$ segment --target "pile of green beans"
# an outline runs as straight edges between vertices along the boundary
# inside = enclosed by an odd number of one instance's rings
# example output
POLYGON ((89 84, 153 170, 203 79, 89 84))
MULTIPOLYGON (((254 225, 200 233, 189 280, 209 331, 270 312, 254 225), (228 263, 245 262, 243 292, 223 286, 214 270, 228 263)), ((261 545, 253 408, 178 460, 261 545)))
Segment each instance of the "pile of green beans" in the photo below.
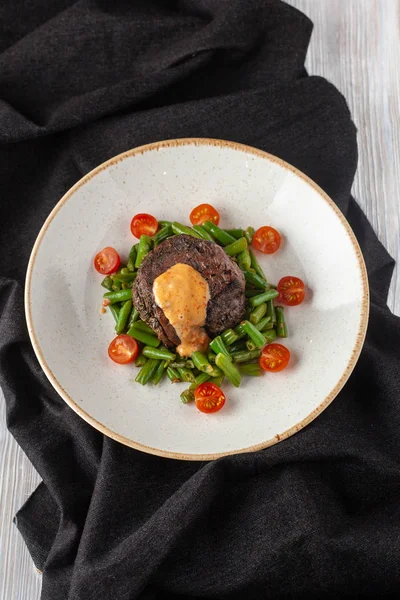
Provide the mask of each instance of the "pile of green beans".
POLYGON ((180 395, 183 403, 193 402, 195 389, 204 382, 211 381, 219 386, 226 379, 236 387, 240 385, 243 376, 260 376, 262 372, 259 361, 263 347, 278 338, 288 337, 288 330, 282 306, 276 306, 275 301, 279 295, 274 286, 269 283, 250 246, 254 235, 254 228, 240 229, 222 229, 210 221, 191 227, 178 222, 160 221, 160 228, 153 238, 143 234, 138 243, 134 244, 129 253, 127 263, 114 274, 106 276, 101 284, 106 290, 103 296, 103 304, 114 317, 116 334, 127 334, 138 341, 140 350, 134 365, 141 369, 134 380, 144 386, 150 382, 157 386, 165 376, 171 383, 184 382, 191 384, 180 395), (142 320, 132 301, 132 289, 139 268, 150 251, 171 236, 183 234, 217 243, 236 262, 243 273, 246 283, 246 318, 233 328, 227 329, 211 340, 208 353, 195 352, 188 358, 182 358, 162 344, 150 326, 142 320))
POLYGON ((141 344, 141 352, 134 364, 142 368, 138 376, 138 381, 143 384, 147 383, 150 379, 155 383, 159 383, 164 374, 158 363, 175 358, 175 354, 160 346, 160 341, 150 327, 140 319, 140 315, 133 305, 132 298, 132 288, 139 268, 147 254, 152 250, 154 246, 173 234, 171 224, 165 224, 153 238, 143 234, 138 243, 134 244, 129 253, 126 267, 122 266, 117 272, 105 277, 101 284, 107 291, 103 294, 103 304, 111 313, 115 321, 115 334, 128 334, 141 344), (154 360, 157 364, 153 372, 154 360))

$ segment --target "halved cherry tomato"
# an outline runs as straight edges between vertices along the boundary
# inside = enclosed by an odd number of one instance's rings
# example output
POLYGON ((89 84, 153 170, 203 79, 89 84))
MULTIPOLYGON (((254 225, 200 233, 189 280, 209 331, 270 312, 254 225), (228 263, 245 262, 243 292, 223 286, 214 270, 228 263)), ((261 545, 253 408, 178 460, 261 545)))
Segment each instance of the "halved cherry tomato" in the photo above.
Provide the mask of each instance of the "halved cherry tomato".
POLYGON ((114 338, 110 345, 109 344, 108 353, 109 357, 115 362, 119 364, 126 364, 134 361, 137 357, 139 351, 139 347, 137 341, 133 338, 125 334, 121 334, 114 338))
POLYGON ((113 273, 117 271, 120 265, 120 256, 114 248, 110 247, 106 247, 97 254, 94 259, 94 266, 97 271, 102 274, 105 275, 113 273))
POLYGON ((286 368, 289 362, 290 358, 290 351, 284 346, 275 342, 264 347, 262 354, 260 358, 260 365, 263 370, 271 372, 277 372, 281 371, 286 368))
POLYGON ((281 237, 278 231, 273 228, 269 226, 263 226, 256 231, 254 235, 252 243, 255 248, 263 253, 270 254, 274 253, 279 249, 281 242, 281 237))
POLYGON ((211 382, 205 382, 196 388, 195 393, 195 400, 197 409, 204 413, 213 413, 219 411, 224 406, 226 399, 224 394, 219 387, 211 382))
POLYGON ((277 286, 277 291, 279 292, 279 296, 278 300, 284 304, 288 306, 294 306, 298 305, 302 303, 305 297, 305 286, 302 280, 296 277, 292 276, 287 276, 282 278, 279 282, 277 286))
POLYGON ((193 225, 200 225, 206 221, 212 221, 216 225, 218 225, 220 220, 220 216, 218 212, 214 207, 209 204, 205 203, 206 204, 201 204, 193 209, 190 214, 190 220, 193 225))
POLYGON ((158 228, 158 222, 156 218, 148 214, 142 213, 134 216, 131 222, 131 231, 134 236, 138 238, 142 235, 152 236, 157 232, 158 228))

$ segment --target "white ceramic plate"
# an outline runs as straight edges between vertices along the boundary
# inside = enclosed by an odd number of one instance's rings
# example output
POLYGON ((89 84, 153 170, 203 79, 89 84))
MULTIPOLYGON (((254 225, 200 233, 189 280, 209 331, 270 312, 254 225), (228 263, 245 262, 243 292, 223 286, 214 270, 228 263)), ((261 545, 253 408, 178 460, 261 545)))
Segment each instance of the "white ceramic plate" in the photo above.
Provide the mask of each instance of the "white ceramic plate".
POLYGON ((83 178, 65 194, 45 222, 33 249, 28 268, 25 296, 27 322, 34 349, 47 377, 61 396, 80 416, 108 436, 140 450, 173 458, 199 460, 213 459, 226 454, 257 450, 273 444, 295 433, 319 415, 340 391, 354 367, 362 347, 367 326, 369 301, 365 265, 353 232, 336 206, 319 187, 303 174, 278 158, 258 150, 231 142, 205 139, 182 139, 151 144, 124 153, 102 164, 83 178), (273 225, 283 234, 284 242, 277 254, 259 258, 270 281, 276 282, 284 275, 297 275, 308 285, 307 299, 301 306, 286 309, 290 337, 284 342, 292 352, 291 366, 279 374, 266 374, 261 378, 245 378, 239 390, 224 384, 227 402, 222 412, 209 416, 199 413, 194 405, 183 405, 178 396, 187 384, 170 384, 168 380, 157 386, 140 386, 132 381, 138 369, 131 365, 119 366, 109 360, 106 348, 115 335, 112 315, 100 315, 102 295, 101 278, 93 269, 93 257, 104 246, 114 246, 125 259, 134 240, 129 227, 132 215, 142 212, 153 213, 157 218, 189 223, 190 209, 203 202, 210 202, 220 211, 222 227, 273 225))

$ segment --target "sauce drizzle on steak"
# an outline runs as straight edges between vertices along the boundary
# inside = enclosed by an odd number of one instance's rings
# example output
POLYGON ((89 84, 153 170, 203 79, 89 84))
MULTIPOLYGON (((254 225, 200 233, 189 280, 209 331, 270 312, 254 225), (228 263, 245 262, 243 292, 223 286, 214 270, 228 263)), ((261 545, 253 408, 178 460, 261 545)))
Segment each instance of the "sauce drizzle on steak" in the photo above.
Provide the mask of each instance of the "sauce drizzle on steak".
POLYGON ((146 256, 141 265, 133 288, 133 302, 141 317, 156 333, 160 340, 169 348, 179 345, 181 341, 174 328, 169 322, 161 308, 156 304, 153 292, 154 280, 168 269, 177 264, 186 264, 197 270, 208 283, 210 298, 207 305, 207 312, 205 328, 210 337, 214 337, 227 328, 234 327, 245 315, 245 280, 243 274, 235 262, 215 243, 185 235, 178 235, 169 238, 158 246, 146 256))
POLYGON ((190 356, 194 351, 206 351, 210 341, 204 329, 207 315, 207 306, 209 298, 209 285, 196 269, 187 264, 177 263, 156 278, 153 285, 153 292, 156 303, 163 311, 166 317, 174 328, 181 342, 175 351, 181 356, 190 356))

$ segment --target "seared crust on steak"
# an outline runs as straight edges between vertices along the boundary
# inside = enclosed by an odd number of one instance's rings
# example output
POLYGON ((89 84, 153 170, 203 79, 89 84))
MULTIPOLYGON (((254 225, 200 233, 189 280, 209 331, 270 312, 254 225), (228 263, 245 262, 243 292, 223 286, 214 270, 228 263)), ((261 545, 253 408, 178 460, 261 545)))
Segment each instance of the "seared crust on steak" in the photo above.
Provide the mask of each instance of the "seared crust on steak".
POLYGON ((179 263, 187 264, 197 270, 209 285, 210 299, 207 306, 207 315, 205 329, 212 338, 227 328, 234 327, 245 315, 245 281, 243 273, 234 261, 215 243, 185 235, 177 235, 167 239, 146 256, 141 265, 133 288, 133 302, 141 317, 156 333, 159 338, 166 346, 170 348, 179 344, 180 340, 174 328, 169 322, 161 308, 156 305, 153 290, 154 280, 166 270, 179 263))

